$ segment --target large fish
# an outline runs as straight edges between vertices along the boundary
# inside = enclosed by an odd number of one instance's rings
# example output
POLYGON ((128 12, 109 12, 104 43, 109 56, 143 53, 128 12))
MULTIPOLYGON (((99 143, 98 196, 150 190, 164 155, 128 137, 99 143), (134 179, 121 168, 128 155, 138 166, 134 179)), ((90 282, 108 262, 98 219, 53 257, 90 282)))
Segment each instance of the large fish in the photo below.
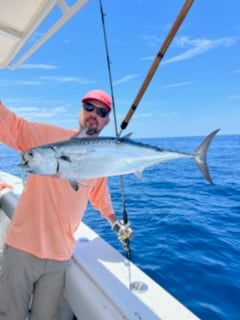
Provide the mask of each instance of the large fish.
POLYGON ((133 173, 140 177, 144 169, 161 163, 180 158, 193 158, 206 180, 213 184, 207 165, 206 154, 210 143, 219 130, 214 131, 206 137, 197 149, 192 153, 187 153, 164 149, 154 146, 152 146, 132 140, 127 137, 120 138, 114 137, 88 137, 83 138, 80 134, 69 139, 39 146, 28 150, 22 153, 22 159, 20 166, 26 168, 28 172, 33 174, 50 176, 62 178, 68 180, 76 190, 79 182, 80 184, 83 179, 123 175, 133 173))

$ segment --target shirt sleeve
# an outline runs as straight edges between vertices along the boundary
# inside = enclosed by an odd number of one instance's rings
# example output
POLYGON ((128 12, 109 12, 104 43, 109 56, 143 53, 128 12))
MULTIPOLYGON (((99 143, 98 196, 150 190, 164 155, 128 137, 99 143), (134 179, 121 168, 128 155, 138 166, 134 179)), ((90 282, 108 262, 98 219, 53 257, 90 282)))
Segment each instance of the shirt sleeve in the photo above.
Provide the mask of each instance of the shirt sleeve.
POLYGON ((18 143, 18 138, 20 134, 21 129, 23 125, 23 121, 19 118, 12 112, 9 110, 0 102, 0 141, 12 148, 20 151, 21 147, 18 143))
POLYGON ((34 122, 30 122, 20 117, 19 117, 0 102, 0 141, 12 148, 16 150, 21 152, 41 144, 49 143, 51 142, 69 137, 73 134, 73 130, 64 130, 61 128, 46 124, 34 122))
POLYGON ((89 199, 92 205, 96 210, 100 211, 102 217, 107 217, 114 214, 114 212, 112 204, 111 197, 108 186, 108 180, 105 176, 104 178, 99 178, 97 179, 95 184, 91 190, 89 195, 89 199))

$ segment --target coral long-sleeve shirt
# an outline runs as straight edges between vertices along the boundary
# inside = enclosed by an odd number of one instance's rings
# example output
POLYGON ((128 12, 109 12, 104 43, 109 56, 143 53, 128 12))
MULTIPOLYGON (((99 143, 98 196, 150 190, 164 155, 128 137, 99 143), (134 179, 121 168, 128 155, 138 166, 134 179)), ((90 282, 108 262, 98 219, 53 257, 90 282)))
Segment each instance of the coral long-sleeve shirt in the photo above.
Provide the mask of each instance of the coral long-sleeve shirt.
MULTIPOLYGON (((114 214, 110 196, 108 189, 107 178, 91 179, 85 181, 84 185, 81 184, 78 192, 73 190, 68 181, 58 178, 29 174, 25 189, 22 194, 7 233, 6 242, 9 246, 19 249, 34 255, 40 258, 50 259, 62 261, 70 258, 74 249, 75 242, 74 233, 78 227, 88 203, 88 199, 95 209, 100 211, 103 217, 107 217, 114 214)), ((68 130, 45 124, 41 124, 27 121, 17 116, 9 110, 0 102, 0 141, 16 150, 21 152, 38 145, 52 142, 69 138, 76 132, 73 130, 68 130)))

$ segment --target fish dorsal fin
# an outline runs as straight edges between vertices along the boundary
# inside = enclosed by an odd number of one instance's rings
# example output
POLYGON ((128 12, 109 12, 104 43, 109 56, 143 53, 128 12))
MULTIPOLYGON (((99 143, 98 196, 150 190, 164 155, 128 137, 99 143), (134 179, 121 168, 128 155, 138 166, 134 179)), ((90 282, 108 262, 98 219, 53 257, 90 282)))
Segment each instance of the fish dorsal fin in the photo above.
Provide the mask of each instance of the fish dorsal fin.
POLYGON ((132 132, 129 133, 122 137, 122 139, 130 139, 130 138, 132 134, 132 132))

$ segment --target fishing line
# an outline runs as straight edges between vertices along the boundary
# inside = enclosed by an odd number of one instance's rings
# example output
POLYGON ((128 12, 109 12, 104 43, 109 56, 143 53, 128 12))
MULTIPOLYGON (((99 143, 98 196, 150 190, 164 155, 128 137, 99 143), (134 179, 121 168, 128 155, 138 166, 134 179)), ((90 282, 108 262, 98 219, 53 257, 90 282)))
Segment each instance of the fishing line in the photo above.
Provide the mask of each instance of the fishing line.
MULTIPOLYGON (((110 57, 109 53, 107 37, 106 29, 105 24, 105 14, 103 10, 102 0, 99 0, 100 11, 101 17, 102 26, 104 38, 104 42, 106 55, 107 65, 108 75, 109 81, 112 100, 112 104, 113 110, 114 119, 115 133, 118 138, 119 136, 118 129, 116 112, 114 94, 113 89, 113 85, 111 67, 110 57)), ((123 176, 120 176, 120 184, 122 203, 123 210, 122 215, 122 219, 126 225, 127 221, 128 223, 128 216, 126 206, 124 186, 124 181, 123 176)), ((131 256, 130 251, 130 240, 127 240, 122 243, 123 247, 126 252, 128 258, 130 259, 131 256)))
POLYGON ((99 0, 100 11, 101 15, 101 19, 103 32, 105 49, 106 56, 107 62, 108 75, 110 88, 112 100, 112 104, 114 117, 115 129, 116 136, 119 136, 118 131, 117 119, 116 112, 114 95, 113 88, 112 76, 111 67, 110 57, 109 53, 107 37, 105 23, 105 18, 104 20, 105 14, 103 10, 102 1, 103 0, 99 0))

